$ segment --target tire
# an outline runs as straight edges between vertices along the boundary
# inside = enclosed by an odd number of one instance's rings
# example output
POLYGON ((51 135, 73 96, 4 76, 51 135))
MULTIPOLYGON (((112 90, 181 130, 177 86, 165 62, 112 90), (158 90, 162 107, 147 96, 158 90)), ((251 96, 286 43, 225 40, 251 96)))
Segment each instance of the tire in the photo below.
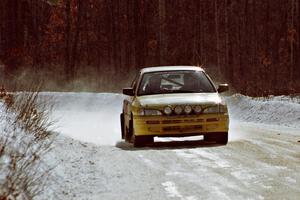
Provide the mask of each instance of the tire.
POLYGON ((133 116, 131 116, 131 120, 129 122, 129 127, 127 132, 126 130, 125 137, 125 141, 128 142, 132 142, 134 147, 143 147, 150 143, 153 143, 154 141, 154 140, 153 136, 136 136, 134 133, 133 120, 133 116))
POLYGON ((225 133, 209 133, 205 135, 204 136, 204 141, 212 142, 216 142, 218 144, 226 145, 228 142, 228 132, 223 132, 225 133))
POLYGON ((124 139, 125 138, 125 134, 124 119, 124 113, 121 113, 120 116, 121 132, 121 138, 124 139))
POLYGON ((148 144, 150 144, 154 142, 154 138, 151 136, 137 136, 133 135, 133 143, 134 147, 144 147, 148 144))
POLYGON ((125 127, 125 133, 124 138, 126 142, 131 142, 133 133, 133 123, 131 119, 129 122, 129 127, 125 127))

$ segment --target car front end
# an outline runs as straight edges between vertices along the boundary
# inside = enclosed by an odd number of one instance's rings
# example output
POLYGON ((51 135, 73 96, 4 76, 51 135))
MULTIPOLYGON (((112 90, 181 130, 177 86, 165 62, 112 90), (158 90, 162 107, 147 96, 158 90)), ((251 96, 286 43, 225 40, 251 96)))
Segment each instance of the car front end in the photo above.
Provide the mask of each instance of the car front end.
POLYGON ((209 133, 228 132, 228 127, 229 121, 227 108, 226 104, 222 101, 217 93, 211 94, 205 94, 175 94, 155 95, 151 95, 144 97, 137 98, 136 102, 133 105, 133 127, 137 136, 158 136, 160 137, 204 135, 209 133))

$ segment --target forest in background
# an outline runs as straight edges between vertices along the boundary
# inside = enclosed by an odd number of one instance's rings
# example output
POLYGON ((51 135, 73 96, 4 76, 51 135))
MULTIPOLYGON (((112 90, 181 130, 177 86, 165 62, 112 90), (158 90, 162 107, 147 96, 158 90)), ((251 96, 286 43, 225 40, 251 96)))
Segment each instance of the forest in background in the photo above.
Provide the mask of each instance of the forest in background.
POLYGON ((300 1, 296 0, 134 0, 0 0, 0 83, 11 89, 17 84, 25 90, 31 82, 43 81, 43 90, 74 91, 120 92, 122 87, 126 87, 140 68, 148 66, 171 65, 196 65, 203 66, 211 75, 213 79, 219 82, 228 82, 234 91, 249 95, 256 96, 275 94, 294 94, 300 92, 300 51, 299 47, 300 19, 300 1))

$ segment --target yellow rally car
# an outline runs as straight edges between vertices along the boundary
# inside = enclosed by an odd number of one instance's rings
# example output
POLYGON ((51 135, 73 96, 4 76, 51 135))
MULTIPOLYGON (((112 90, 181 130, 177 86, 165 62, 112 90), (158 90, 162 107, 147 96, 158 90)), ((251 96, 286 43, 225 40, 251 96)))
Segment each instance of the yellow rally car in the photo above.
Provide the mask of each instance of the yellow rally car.
POLYGON ((229 121, 227 107, 225 103, 220 99, 219 93, 229 90, 227 84, 220 84, 217 90, 212 81, 202 68, 191 66, 168 66, 164 67, 155 67, 143 68, 133 82, 131 88, 123 88, 123 94, 130 96, 123 101, 123 111, 120 116, 121 124, 122 138, 128 142, 132 142, 136 147, 145 145, 152 142, 154 136, 163 137, 172 137, 204 135, 204 141, 214 141, 220 144, 227 144, 228 138, 228 127, 229 121))

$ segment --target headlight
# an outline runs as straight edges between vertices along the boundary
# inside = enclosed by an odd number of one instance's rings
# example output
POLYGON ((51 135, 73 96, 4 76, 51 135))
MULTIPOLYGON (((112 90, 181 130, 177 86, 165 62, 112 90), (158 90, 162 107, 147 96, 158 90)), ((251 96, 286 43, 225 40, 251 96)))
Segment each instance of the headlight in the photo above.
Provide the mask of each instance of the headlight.
POLYGON ((201 113, 202 109, 200 105, 197 105, 193 107, 194 112, 197 114, 201 113))
POLYGON ((168 106, 164 108, 164 112, 166 115, 170 115, 172 112, 172 108, 169 106, 168 106))
POLYGON ((183 109, 181 106, 176 106, 174 110, 175 113, 178 114, 178 115, 182 113, 183 109))
POLYGON ((152 109, 141 109, 140 108, 139 115, 144 116, 158 115, 162 115, 161 111, 152 109))
POLYGON ((203 113, 219 113, 219 106, 217 105, 215 106, 209 107, 205 109, 204 109, 203 113))
POLYGON ((184 108, 184 112, 187 114, 190 114, 192 111, 192 107, 188 105, 187 104, 184 108))
POLYGON ((138 115, 142 116, 146 114, 145 113, 144 109, 139 109, 138 114, 138 115))
POLYGON ((144 110, 145 114, 146 115, 162 115, 162 113, 158 110, 146 109, 144 110))
POLYGON ((219 105, 219 112, 222 113, 227 113, 228 112, 227 107, 226 105, 219 105))

